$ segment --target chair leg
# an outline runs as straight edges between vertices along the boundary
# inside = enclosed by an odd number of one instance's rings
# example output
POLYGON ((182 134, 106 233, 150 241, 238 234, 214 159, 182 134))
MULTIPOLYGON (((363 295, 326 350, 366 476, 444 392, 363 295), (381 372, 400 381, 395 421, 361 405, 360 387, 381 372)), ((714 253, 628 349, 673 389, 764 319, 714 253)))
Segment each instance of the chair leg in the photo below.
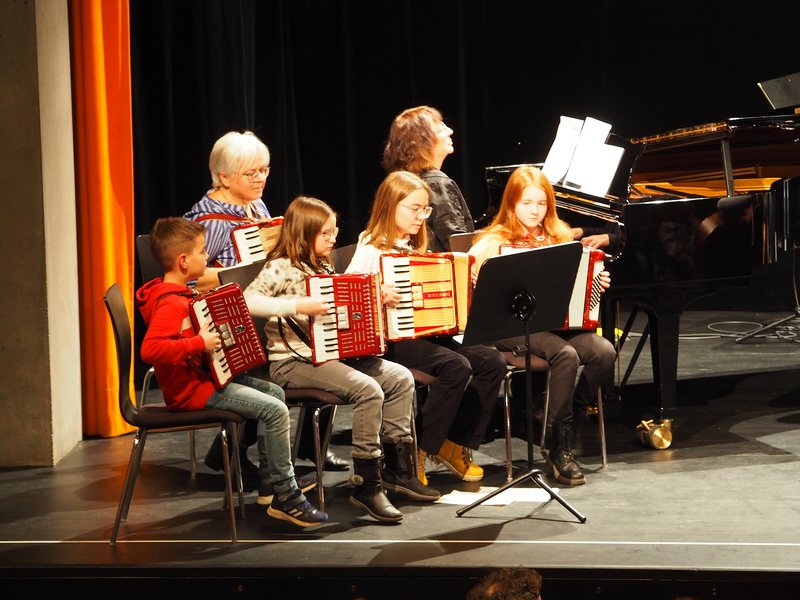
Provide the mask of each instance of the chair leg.
POLYGON ((147 439, 148 433, 146 429, 142 429, 139 438, 137 451, 135 457, 132 486, 129 486, 128 493, 123 511, 122 518, 123 521, 127 519, 132 497, 141 463, 145 445, 147 439))
POLYGON ((147 435, 147 431, 143 429, 139 429, 136 433, 133 442, 131 452, 121 495, 110 542, 111 546, 116 543, 119 527, 122 521, 127 519, 128 511, 132 498, 138 474, 138 471, 147 435))
POLYGON ((510 389, 511 379, 516 370, 508 370, 504 379, 504 412, 505 432, 506 454, 507 481, 512 481, 512 443, 510 405, 510 389))
POLYGON ((295 437, 292 448, 291 461, 293 465, 296 464, 297 457, 299 450, 303 426, 304 421, 306 412, 306 406, 300 406, 295 437))
POLYGON ((190 479, 192 480, 196 479, 196 469, 195 446, 195 439, 194 430, 189 430, 189 445, 190 467, 190 479))
POLYGON ((551 373, 549 369, 547 372, 546 387, 545 400, 543 413, 542 424, 540 451, 543 457, 547 459, 546 448, 546 434, 549 415, 550 387, 550 381, 551 373))
POLYGON ((602 396, 602 390, 598 389, 597 395, 599 428, 601 440, 601 447, 602 467, 608 467, 606 440, 604 421, 603 403, 602 396))
POLYGON ((227 423, 223 422, 221 428, 222 450, 225 480, 227 508, 229 516, 232 542, 238 542, 237 537, 235 515, 235 510, 233 504, 232 489, 231 466, 228 452, 227 423))
MULTIPOLYGON (((323 476, 325 457, 322 448, 323 445, 320 440, 319 421, 320 407, 316 407, 313 412, 312 419, 314 441, 314 445, 316 460, 316 470, 318 481, 317 485, 320 508, 320 512, 325 512, 324 501, 323 476)), ((329 434, 330 428, 330 423, 327 434, 329 434)))
POLYGON ((244 432, 244 422, 236 424, 232 427, 233 437, 232 443, 235 450, 233 453, 234 461, 232 475, 232 481, 236 481, 236 486, 240 510, 240 515, 242 519, 246 518, 243 490, 242 470, 239 449, 239 444, 244 432))

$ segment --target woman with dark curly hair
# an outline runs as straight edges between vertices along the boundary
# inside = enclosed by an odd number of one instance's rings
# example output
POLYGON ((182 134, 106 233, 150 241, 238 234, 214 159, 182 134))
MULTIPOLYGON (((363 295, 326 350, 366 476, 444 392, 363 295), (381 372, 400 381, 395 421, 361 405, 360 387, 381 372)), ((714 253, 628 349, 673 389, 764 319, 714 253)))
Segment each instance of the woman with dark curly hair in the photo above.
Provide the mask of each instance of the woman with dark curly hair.
POLYGON ((420 106, 403 111, 393 121, 384 151, 383 166, 387 172, 408 171, 420 176, 430 187, 430 204, 432 211, 426 222, 428 234, 428 250, 432 252, 450 251, 450 236, 456 233, 474 232, 474 223, 467 204, 457 184, 440 170, 445 158, 454 151, 452 139, 453 130, 444 123, 441 113, 437 109, 427 106, 420 106))

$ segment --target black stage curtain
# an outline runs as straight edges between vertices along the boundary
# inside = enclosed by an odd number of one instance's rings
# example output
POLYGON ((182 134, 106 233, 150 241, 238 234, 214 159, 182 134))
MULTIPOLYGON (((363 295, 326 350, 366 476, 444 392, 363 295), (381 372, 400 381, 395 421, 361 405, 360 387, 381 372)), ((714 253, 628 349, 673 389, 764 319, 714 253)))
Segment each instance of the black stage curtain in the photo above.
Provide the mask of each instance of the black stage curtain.
POLYGON ((383 144, 393 117, 403 109, 425 103, 438 108, 454 131, 455 154, 446 160, 443 169, 459 183, 476 219, 487 210, 482 170, 487 166, 544 160, 561 116, 591 116, 612 123, 614 132, 625 137, 638 137, 680 127, 766 111, 769 106, 755 83, 800 71, 796 45, 800 5, 775 1, 647 2, 636 1, 556 2, 485 0, 388 0, 376 2, 349 0, 134 0, 130 3, 136 212, 136 234, 147 233, 157 217, 184 214, 209 188, 208 155, 215 140, 228 130, 254 130, 272 150, 272 167, 264 199, 272 214, 279 215, 297 194, 313 195, 329 203, 340 214, 340 245, 354 243, 368 218, 373 195, 384 175, 380 164, 383 144))
POLYGON ((795 30, 799 8, 771 2, 577 2, 402 0, 379 2, 295 0, 136 0, 130 3, 137 234, 147 232, 157 217, 183 214, 210 187, 207 158, 214 141, 228 130, 252 129, 271 147, 273 167, 264 198, 273 215, 279 215, 297 193, 323 198, 341 214, 341 245, 353 242, 367 220, 373 195, 382 178, 381 151, 392 117, 405 108, 425 103, 439 108, 454 131, 455 154, 446 160, 443 169, 460 184, 476 218, 485 212, 484 166, 544 160, 561 115, 592 116, 613 123, 613 132, 629 138, 768 109, 756 82, 798 71, 795 30))

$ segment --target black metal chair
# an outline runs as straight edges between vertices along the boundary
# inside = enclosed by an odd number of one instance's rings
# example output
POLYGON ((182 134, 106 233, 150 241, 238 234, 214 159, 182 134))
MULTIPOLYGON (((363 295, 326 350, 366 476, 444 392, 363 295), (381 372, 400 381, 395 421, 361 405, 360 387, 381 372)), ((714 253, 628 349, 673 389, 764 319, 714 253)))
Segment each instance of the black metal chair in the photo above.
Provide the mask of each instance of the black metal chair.
POLYGON ((232 543, 237 541, 236 526, 232 489, 236 480, 241 517, 245 518, 245 508, 238 463, 238 453, 234 452, 234 464, 232 469, 228 456, 227 425, 233 423, 233 448, 237 447, 237 426, 244 423, 245 418, 231 411, 213 410, 170 412, 164 404, 143 404, 137 408, 130 396, 132 335, 127 309, 119 285, 115 283, 105 292, 104 299, 112 323, 117 351, 119 380, 119 408, 122 416, 126 422, 137 428, 111 537, 111 545, 115 544, 121 522, 127 518, 148 434, 178 431, 190 431, 203 428, 219 427, 222 435, 225 481, 225 505, 229 514, 232 543))
POLYGON ((346 246, 334 248, 331 252, 330 261, 337 273, 344 273, 349 265, 358 245, 356 244, 352 244, 346 246))
MULTIPOLYGON (((510 388, 511 378, 515 373, 525 373, 525 356, 516 356, 511 352, 501 351, 506 360, 508 367, 503 386, 504 394, 504 415, 506 443, 506 454, 507 480, 512 481, 511 423, 510 404, 511 393, 510 388)), ((549 363, 544 359, 531 354, 531 372, 547 372, 547 378, 540 444, 540 450, 544 455, 549 406, 550 378, 549 363)), ((601 442, 602 466, 607 467, 607 456, 602 399, 602 392, 598 389, 598 417, 601 442)), ((530 437, 532 432, 527 432, 530 437)))

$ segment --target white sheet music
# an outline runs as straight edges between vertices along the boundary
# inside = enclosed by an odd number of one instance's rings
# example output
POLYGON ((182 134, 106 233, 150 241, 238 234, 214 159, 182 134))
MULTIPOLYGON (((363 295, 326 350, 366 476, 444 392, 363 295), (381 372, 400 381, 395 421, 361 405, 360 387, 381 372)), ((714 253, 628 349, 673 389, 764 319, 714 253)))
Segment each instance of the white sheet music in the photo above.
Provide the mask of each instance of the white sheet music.
POLYGON ((565 180, 565 186, 580 189, 588 183, 594 164, 602 150, 611 128, 610 124, 588 117, 585 121, 568 171, 565 180))
POLYGON ((590 117, 583 120, 562 116, 556 136, 542 171, 552 183, 579 190, 597 196, 606 196, 620 162, 624 149, 606 144, 612 125, 590 117))
POLYGON ((593 159, 587 181, 580 189, 584 192, 597 196, 605 196, 608 192, 610 186, 615 175, 621 159, 624 152, 623 148, 604 144, 598 148, 593 159))
POLYGON ((542 171, 551 183, 561 183, 565 176, 572 161, 574 152, 579 140, 584 121, 566 116, 561 116, 555 139, 548 154, 542 171))

